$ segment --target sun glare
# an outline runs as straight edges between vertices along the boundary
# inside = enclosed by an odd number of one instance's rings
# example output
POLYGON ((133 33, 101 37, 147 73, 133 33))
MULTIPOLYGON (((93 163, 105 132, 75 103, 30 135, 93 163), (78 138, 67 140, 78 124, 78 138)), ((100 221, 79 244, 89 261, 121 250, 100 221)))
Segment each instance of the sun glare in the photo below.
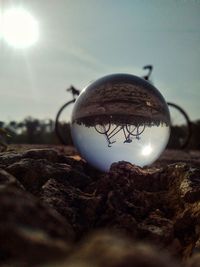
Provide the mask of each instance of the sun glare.
POLYGON ((153 151, 152 147, 149 143, 148 145, 144 146, 142 150, 142 155, 145 156, 149 156, 153 151))
POLYGON ((0 31, 1 31, 0 35, 2 35, 3 39, 10 45, 17 48, 23 48, 28 47, 32 45, 37 42, 39 35, 38 23, 35 19, 29 12, 24 9, 20 8, 11 8, 13 9, 9 9, 1 14, 0 21, 0 31))

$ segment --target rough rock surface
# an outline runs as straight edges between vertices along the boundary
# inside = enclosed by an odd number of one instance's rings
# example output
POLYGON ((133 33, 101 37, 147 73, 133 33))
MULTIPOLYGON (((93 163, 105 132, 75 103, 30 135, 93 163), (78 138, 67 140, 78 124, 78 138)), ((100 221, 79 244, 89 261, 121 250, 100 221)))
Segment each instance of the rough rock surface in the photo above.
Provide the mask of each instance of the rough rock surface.
POLYGON ((127 162, 119 162, 112 165, 108 173, 102 173, 91 167, 76 154, 74 150, 61 147, 10 147, 7 152, 0 153, 0 266, 75 266, 111 267, 134 266, 183 266, 200 266, 200 152, 196 151, 183 152, 175 151, 166 151, 162 157, 150 167, 142 169, 127 162))

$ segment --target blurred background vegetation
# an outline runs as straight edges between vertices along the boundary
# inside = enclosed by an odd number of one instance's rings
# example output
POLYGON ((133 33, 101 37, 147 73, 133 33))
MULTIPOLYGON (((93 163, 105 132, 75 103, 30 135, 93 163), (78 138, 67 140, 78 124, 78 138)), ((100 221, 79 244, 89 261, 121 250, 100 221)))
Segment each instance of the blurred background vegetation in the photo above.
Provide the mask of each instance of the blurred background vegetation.
MULTIPOLYGON (((46 144, 59 145, 60 143, 55 133, 54 125, 54 121, 50 119, 42 120, 31 117, 27 117, 22 121, 11 121, 7 123, 0 120, 0 128, 7 130, 8 135, 4 137, 7 144, 46 144)), ((192 135, 191 139, 187 148, 190 149, 200 149, 200 140, 199 136, 200 130, 200 120, 192 122, 192 135)), ((168 144, 168 148, 177 149, 177 136, 180 136, 180 132, 184 130, 180 127, 175 127, 171 129, 171 135, 170 140, 168 144)), ((61 126, 65 133, 66 141, 67 145, 73 145, 70 133, 70 124, 65 124, 61 126)))
POLYGON ((54 121, 50 119, 46 120, 41 120, 34 118, 30 117, 26 117, 23 121, 11 121, 7 123, 2 121, 0 121, 0 128, 2 128, 6 130, 8 134, 9 135, 3 137, 6 138, 6 142, 9 144, 59 144, 59 140, 58 140, 54 131, 54 121))

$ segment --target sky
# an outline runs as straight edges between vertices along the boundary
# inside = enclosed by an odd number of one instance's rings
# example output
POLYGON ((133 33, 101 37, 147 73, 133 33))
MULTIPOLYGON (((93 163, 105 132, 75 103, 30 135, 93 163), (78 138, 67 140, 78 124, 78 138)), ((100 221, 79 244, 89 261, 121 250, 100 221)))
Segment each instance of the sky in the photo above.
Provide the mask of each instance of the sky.
POLYGON ((24 48, 16 48, 6 42, 2 37, 0 31, 0 121, 21 120, 28 116, 41 119, 54 119, 60 106, 69 100, 71 96, 64 90, 72 85, 82 90, 89 82, 111 73, 128 73, 141 76, 147 73, 141 68, 147 64, 152 64, 154 68, 152 75, 153 83, 163 95, 167 101, 177 103, 187 111, 191 119, 195 120, 200 118, 200 7, 200 0, 84 0, 0 0, 0 14, 12 7, 20 7, 25 9, 34 17, 38 24, 39 34, 37 42, 31 46, 24 48))

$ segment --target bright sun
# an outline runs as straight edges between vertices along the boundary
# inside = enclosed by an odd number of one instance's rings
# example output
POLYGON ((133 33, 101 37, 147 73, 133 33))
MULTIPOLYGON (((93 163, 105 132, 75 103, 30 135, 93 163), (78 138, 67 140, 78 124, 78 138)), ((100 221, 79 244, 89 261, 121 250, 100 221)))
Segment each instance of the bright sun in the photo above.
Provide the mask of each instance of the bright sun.
POLYGON ((24 9, 20 8, 11 8, 1 14, 0 23, 1 24, 0 29, 2 37, 8 44, 14 47, 19 48, 23 48, 28 47, 32 45, 37 42, 39 35, 38 23, 31 14, 24 9))

